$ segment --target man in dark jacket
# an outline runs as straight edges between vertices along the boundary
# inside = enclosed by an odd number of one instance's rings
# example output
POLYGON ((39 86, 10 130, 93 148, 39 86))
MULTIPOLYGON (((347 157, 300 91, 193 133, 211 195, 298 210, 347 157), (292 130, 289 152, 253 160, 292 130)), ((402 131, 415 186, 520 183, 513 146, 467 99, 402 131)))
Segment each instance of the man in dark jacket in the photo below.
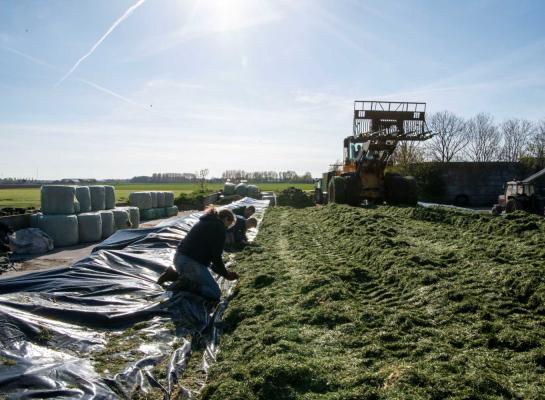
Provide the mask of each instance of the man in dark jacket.
POLYGON ((226 269, 222 259, 222 254, 225 242, 226 230, 234 224, 234 214, 229 210, 224 210, 217 212, 214 208, 206 212, 192 228, 180 243, 174 258, 174 268, 170 267, 160 276, 157 283, 161 284, 167 281, 177 281, 172 287, 173 290, 183 290, 190 291, 214 300, 220 300, 221 292, 217 283, 208 270, 208 266, 216 273, 228 280, 234 280, 238 278, 238 273, 226 269))
POLYGON ((257 219, 253 217, 247 219, 240 216, 236 214, 236 221, 234 225, 227 230, 226 243, 227 246, 231 247, 234 245, 235 247, 242 246, 248 243, 248 240, 246 235, 247 229, 249 229, 257 227, 257 219))
POLYGON ((255 212, 256 211, 254 206, 240 206, 233 209, 232 208, 232 212, 236 215, 243 217, 246 219, 250 218, 255 212))

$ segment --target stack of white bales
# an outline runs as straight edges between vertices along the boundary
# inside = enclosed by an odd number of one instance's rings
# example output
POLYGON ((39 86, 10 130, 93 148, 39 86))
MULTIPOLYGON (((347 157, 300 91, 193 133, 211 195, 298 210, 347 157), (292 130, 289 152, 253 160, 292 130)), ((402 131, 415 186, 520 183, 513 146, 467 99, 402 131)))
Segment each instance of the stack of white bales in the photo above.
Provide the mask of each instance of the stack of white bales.
POLYGON ((39 228, 48 234, 53 238, 55 247, 74 245, 78 243, 97 242, 110 236, 118 229, 122 229, 133 226, 138 228, 139 220, 138 209, 134 207, 115 208, 115 188, 111 186, 82 186, 44 185, 41 189, 41 208, 42 212, 31 216, 31 226, 39 228))
POLYGON ((177 215, 179 209, 174 204, 174 192, 150 191, 144 192, 132 192, 129 196, 129 204, 134 207, 137 207, 140 211, 141 220, 150 220, 177 215))

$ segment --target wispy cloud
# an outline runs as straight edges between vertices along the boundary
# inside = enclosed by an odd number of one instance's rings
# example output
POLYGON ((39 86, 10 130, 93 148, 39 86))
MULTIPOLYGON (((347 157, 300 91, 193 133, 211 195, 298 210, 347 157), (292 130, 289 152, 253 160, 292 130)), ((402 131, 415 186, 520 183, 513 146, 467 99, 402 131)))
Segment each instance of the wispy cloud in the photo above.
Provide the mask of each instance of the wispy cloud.
POLYGON ((72 67, 59 81, 56 85, 59 85, 69 77, 85 59, 89 57, 100 45, 117 27, 120 24, 127 18, 139 7, 147 0, 140 0, 128 9, 121 17, 117 19, 114 23, 106 32, 91 48, 88 52, 79 59, 76 62, 72 67))
MULTIPOLYGON (((125 102, 132 105, 139 107, 144 108, 148 111, 148 108, 142 105, 137 103, 130 99, 117 93, 98 84, 94 82, 81 78, 72 78, 75 80, 86 85, 109 95, 125 102)), ((61 71, 61 69, 56 66, 25 53, 13 48, 4 45, 0 45, 0 48, 13 54, 15 54, 37 65, 39 65, 53 71, 61 71)))

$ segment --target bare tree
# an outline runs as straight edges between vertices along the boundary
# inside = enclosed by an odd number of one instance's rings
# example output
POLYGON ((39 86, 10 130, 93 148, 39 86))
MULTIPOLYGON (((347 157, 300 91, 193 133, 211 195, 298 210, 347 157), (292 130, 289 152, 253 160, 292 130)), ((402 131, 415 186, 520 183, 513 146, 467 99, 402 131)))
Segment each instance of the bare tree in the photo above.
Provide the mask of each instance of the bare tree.
POLYGON ((455 159, 465 148, 469 142, 469 138, 466 129, 466 123, 464 119, 449 111, 443 111, 432 114, 429 120, 429 125, 431 129, 435 134, 433 138, 426 142, 426 147, 429 154, 434 161, 449 162, 455 159))
POLYGON ((533 125, 529 120, 513 119, 508 119, 501 124, 501 132, 503 141, 503 145, 501 150, 500 157, 501 161, 518 162, 523 155, 527 148, 528 142, 531 136, 533 129, 533 125))
POLYGON ((528 151, 530 156, 535 159, 538 168, 545 168, 545 119, 543 119, 536 126, 532 136, 530 137, 528 145, 528 151))
POLYGON ((205 188, 206 178, 209 173, 209 170, 207 169, 200 169, 196 174, 199 180, 200 184, 201 192, 205 192, 205 188))
POLYGON ((392 155, 391 162, 395 165, 399 165, 402 169, 406 169, 410 164, 415 163, 422 162, 425 160, 423 147, 417 142, 407 141, 401 141, 398 145, 392 155))
POLYGON ((469 140, 465 150, 466 157, 470 160, 476 162, 487 162, 497 160, 500 148, 500 144, 501 136, 497 128, 491 115, 484 113, 480 113, 468 121, 466 127, 469 140))

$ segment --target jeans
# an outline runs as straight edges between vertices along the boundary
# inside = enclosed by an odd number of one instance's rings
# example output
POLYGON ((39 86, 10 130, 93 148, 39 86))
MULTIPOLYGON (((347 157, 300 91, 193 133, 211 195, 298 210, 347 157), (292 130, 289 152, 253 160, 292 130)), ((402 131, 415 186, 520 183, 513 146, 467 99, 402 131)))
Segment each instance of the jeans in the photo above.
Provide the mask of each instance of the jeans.
POLYGON ((183 254, 176 253, 174 260, 174 264, 176 271, 182 275, 182 279, 186 279, 198 285, 199 287, 198 292, 203 296, 215 300, 219 300, 221 296, 221 291, 217 283, 209 271, 208 267, 183 254))

